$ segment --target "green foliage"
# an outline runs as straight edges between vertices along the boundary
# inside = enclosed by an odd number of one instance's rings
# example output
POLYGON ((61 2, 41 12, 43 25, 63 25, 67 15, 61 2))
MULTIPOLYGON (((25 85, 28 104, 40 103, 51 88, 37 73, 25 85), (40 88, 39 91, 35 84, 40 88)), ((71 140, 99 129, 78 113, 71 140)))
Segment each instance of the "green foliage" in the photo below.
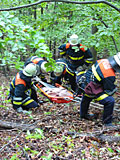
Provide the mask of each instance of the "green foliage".
POLYGON ((38 151, 34 150, 33 150, 27 146, 25 146, 24 149, 25 151, 29 151, 33 154, 31 155, 35 155, 39 153, 38 151))
POLYGON ((52 112, 46 112, 43 114, 48 115, 52 114, 52 112))
POLYGON ((28 129, 26 139, 43 139, 44 137, 43 132, 44 131, 38 128, 36 128, 35 131, 35 133, 30 133, 30 131, 28 129))
MULTIPOLYGON (((56 2, 56 6, 53 4, 49 4, 47 10, 44 10, 44 14, 40 15, 38 11, 38 14, 39 18, 35 21, 40 31, 43 27, 44 28, 45 38, 48 42, 51 41, 57 41, 56 48, 63 43, 67 42, 70 35, 74 33, 78 34, 81 42, 90 48, 90 47, 94 47, 101 56, 105 53, 106 53, 106 49, 109 55, 112 55, 116 53, 115 46, 111 37, 112 36, 113 36, 116 42, 119 51, 120 50, 119 39, 119 37, 120 17, 118 12, 112 8, 112 9, 108 6, 104 4, 81 5, 71 4, 64 4, 60 2, 56 2), (95 33, 97 34, 91 34, 92 26, 96 26, 98 28, 98 32, 95 33), (105 23, 108 27, 107 29, 104 23, 105 23), (41 24, 40 26, 37 24, 41 24)), ((116 4, 117 6, 117 1, 116 4)))
POLYGON ((49 49, 45 43, 44 37, 40 34, 42 33, 34 29, 28 25, 24 25, 22 21, 19 20, 19 18, 14 16, 13 13, 11 16, 10 12, 1 12, 0 19, 0 38, 1 36, 0 45, 0 65, 3 66, 7 65, 10 67, 14 67, 17 69, 21 69, 23 65, 22 59, 23 60, 27 57, 34 55, 36 55, 42 57, 47 57, 47 60, 50 60, 52 56, 52 55, 49 51, 49 49), (35 48, 35 52, 33 51, 35 48))
POLYGON ((52 153, 47 152, 48 156, 42 156, 40 157, 44 160, 51 160, 52 156, 52 153))
POLYGON ((63 152, 65 147, 66 147, 67 152, 68 151, 74 148, 73 138, 72 140, 72 138, 68 136, 69 137, 66 136, 65 136, 61 137, 62 138, 55 140, 57 141, 53 141, 50 145, 51 145, 51 150, 57 151, 55 152, 62 151, 60 152, 65 153, 63 152))
MULTIPOLYGON (((115 45, 112 38, 113 36, 119 51, 120 50, 119 39, 120 18, 119 13, 114 9, 107 5, 102 3, 98 4, 81 5, 77 4, 61 3, 63 2, 48 3, 44 2, 37 6, 9 12, 1 12, 0 17, 0 38, 1 36, 0 43, 0 65, 3 66, 8 65, 6 66, 14 67, 17 69, 22 69, 24 59, 29 56, 36 55, 44 57, 49 61, 48 66, 48 70, 51 70, 51 68, 54 68, 54 61, 52 58, 52 54, 49 50, 49 46, 50 46, 52 53, 56 48, 56 52, 59 45, 68 41, 71 34, 75 33, 79 35, 80 41, 82 43, 88 47, 94 47, 98 53, 99 57, 116 54, 115 45), (92 28, 93 26, 97 27, 98 31, 94 34, 92 34, 92 28), (34 17, 36 13, 36 18, 34 17), (56 45, 53 44, 56 42, 56 45)), ((33 0, 17 1, 19 0, 11 1, 6 0, 0 2, 2 7, 11 7, 16 6, 23 5, 36 2, 38 0, 33 0)), ((108 1, 119 8, 119 2, 114 0, 114 2, 108 1)))
POLYGON ((18 159, 16 154, 15 154, 9 159, 12 160, 19 160, 19 157, 18 159))
POLYGON ((11 100, 7 100, 7 97, 9 93, 8 86, 5 90, 4 87, 4 85, 1 85, 0 88, 0 98, 1 100, 0 107, 4 107, 2 108, 7 109, 7 106, 10 101, 11 100))
POLYGON ((111 149, 113 148, 108 148, 108 151, 112 153, 113 153, 115 152, 111 149))

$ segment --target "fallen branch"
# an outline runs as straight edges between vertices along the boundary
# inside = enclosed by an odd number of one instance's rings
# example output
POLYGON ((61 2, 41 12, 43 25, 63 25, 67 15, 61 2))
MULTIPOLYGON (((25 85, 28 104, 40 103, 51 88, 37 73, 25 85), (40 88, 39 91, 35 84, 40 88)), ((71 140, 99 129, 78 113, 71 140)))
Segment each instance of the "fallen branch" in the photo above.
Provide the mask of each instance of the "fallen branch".
POLYGON ((14 129, 14 128, 27 130, 31 130, 36 128, 38 126, 28 124, 24 124, 11 122, 5 121, 0 120, 0 128, 4 129, 2 128, 9 129, 14 129))
POLYGON ((120 126, 116 126, 115 128, 104 129, 101 131, 97 131, 93 133, 86 133, 80 134, 76 132, 67 132, 67 135, 70 135, 74 137, 74 138, 79 137, 84 137, 84 139, 88 139, 88 138, 98 142, 103 142, 107 141, 108 143, 119 142, 120 142, 120 136, 113 136, 105 135, 102 133, 116 130, 120 131, 120 126))
POLYGON ((107 141, 108 143, 119 142, 120 142, 120 136, 113 136, 105 135, 101 135, 98 137, 101 142, 103 142, 107 141))
MULTIPOLYGON (((25 128, 21 130, 15 138, 11 140, 6 144, 3 146, 2 147, 0 150, 0 152, 7 146, 12 143, 21 135, 23 131, 26 131, 26 128, 25 128)), ((34 123, 29 125, 29 127, 32 126, 34 126, 38 123, 42 121, 40 120, 39 120, 35 122, 34 123)), ((35 128, 34 127, 34 129, 35 129, 35 128)), ((32 130, 33 130, 33 129, 32 128, 32 130)))

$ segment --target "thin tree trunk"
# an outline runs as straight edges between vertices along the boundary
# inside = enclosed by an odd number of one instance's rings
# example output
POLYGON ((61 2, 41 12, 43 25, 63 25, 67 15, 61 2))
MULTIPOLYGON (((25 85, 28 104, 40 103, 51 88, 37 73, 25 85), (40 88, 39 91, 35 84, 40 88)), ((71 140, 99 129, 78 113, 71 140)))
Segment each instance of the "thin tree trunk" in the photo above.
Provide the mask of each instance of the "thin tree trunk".
MULTIPOLYGON (((97 59, 97 52, 95 48, 96 47, 91 47, 90 49, 93 55, 93 60, 94 64, 97 59)), ((95 34, 98 30, 97 26, 92 25, 92 32, 91 30, 92 34, 95 34)))

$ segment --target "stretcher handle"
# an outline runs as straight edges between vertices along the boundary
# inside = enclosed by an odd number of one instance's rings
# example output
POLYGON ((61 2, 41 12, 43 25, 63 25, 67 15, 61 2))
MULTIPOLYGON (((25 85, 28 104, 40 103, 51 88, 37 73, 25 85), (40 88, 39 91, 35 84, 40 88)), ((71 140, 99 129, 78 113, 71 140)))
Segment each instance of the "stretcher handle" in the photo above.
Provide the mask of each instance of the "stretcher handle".
POLYGON ((38 82, 44 86, 48 88, 54 88, 56 87, 52 85, 42 81, 41 80, 38 76, 34 77, 33 80, 36 80, 34 81, 38 82))

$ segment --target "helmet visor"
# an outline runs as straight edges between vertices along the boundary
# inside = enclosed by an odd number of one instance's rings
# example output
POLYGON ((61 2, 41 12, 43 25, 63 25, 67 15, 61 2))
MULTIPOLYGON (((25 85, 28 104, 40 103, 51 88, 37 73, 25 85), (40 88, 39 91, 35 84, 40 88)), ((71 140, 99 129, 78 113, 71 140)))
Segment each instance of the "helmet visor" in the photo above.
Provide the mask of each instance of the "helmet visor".
POLYGON ((77 45, 78 43, 78 39, 74 38, 73 39, 69 39, 71 40, 69 41, 71 45, 77 45))

